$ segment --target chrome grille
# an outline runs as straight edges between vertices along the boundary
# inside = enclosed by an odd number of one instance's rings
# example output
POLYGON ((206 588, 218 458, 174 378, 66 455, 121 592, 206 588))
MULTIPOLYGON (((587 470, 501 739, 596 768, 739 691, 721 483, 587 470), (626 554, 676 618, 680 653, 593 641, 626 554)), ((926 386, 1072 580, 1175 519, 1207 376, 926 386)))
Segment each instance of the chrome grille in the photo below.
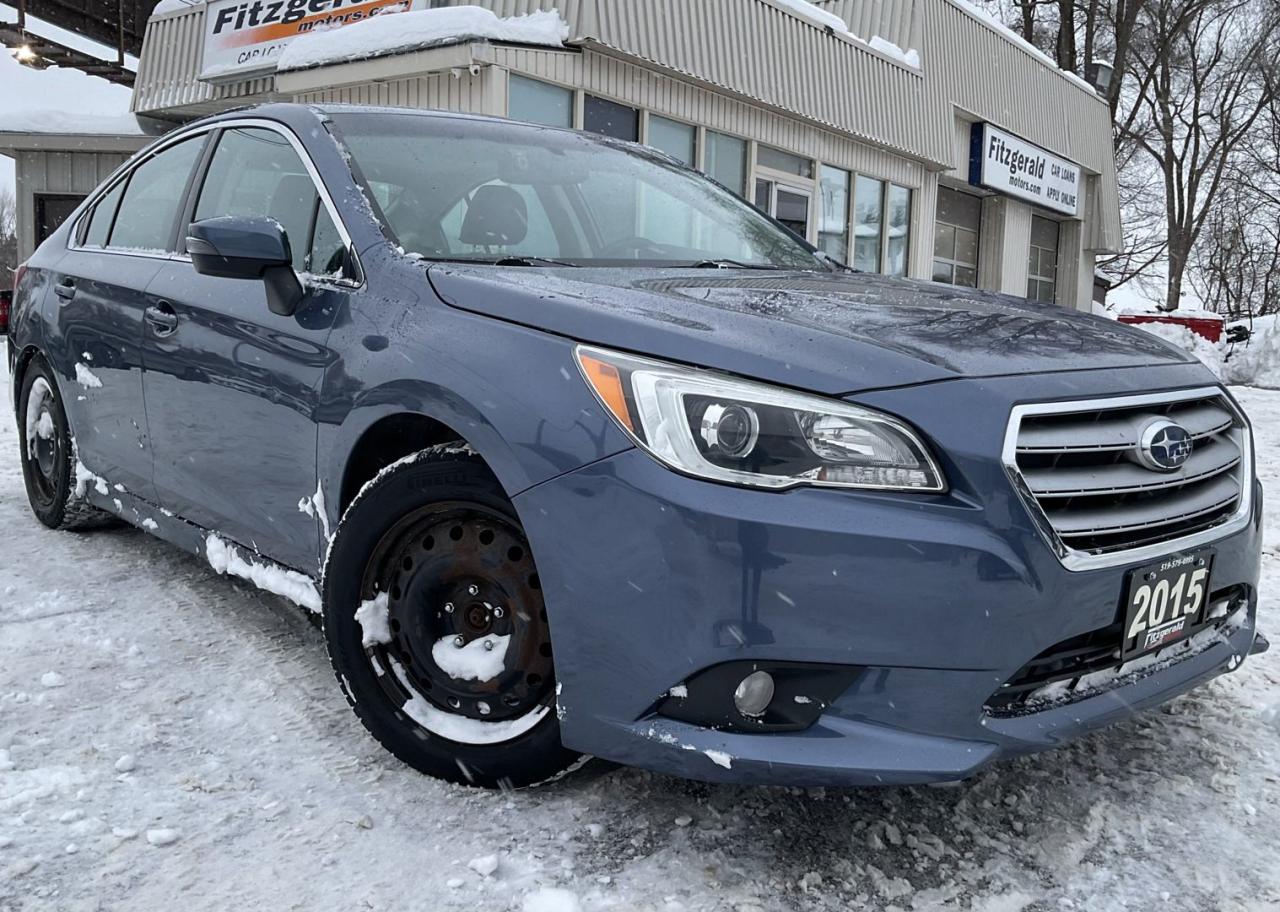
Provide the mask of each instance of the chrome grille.
POLYGON ((1005 464, 1040 525, 1068 564, 1078 566, 1137 558, 1139 549, 1167 553, 1171 543, 1190 545, 1222 533, 1247 518, 1252 481, 1249 431, 1246 421, 1221 391, 1213 388, 1165 394, 1069 403, 1050 403, 1015 407, 1005 448, 1005 464), (1140 458, 1144 430, 1162 420, 1171 421, 1186 431, 1192 443, 1191 454, 1181 466, 1169 472, 1151 468, 1140 458))

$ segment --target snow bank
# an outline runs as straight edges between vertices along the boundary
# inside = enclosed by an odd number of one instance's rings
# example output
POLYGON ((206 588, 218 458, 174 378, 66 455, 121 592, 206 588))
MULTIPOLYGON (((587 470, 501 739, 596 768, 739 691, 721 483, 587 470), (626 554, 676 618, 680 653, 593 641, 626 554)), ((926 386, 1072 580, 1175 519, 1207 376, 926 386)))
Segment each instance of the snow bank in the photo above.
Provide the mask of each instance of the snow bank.
POLYGON ((382 14, 341 28, 312 32, 296 39, 281 53, 277 69, 282 72, 365 59, 471 40, 489 40, 531 45, 561 47, 569 35, 569 26, 556 11, 542 11, 519 17, 501 18, 489 10, 473 6, 454 7, 382 14))
MULTIPOLYGON (((1259 317, 1253 321, 1253 337, 1246 343, 1232 345, 1225 340, 1216 344, 1182 326, 1160 323, 1133 324, 1137 328, 1150 333, 1195 356, 1227 384, 1280 389, 1280 329, 1277 316, 1259 317)), ((1177 315, 1185 315, 1180 309, 1177 315)))

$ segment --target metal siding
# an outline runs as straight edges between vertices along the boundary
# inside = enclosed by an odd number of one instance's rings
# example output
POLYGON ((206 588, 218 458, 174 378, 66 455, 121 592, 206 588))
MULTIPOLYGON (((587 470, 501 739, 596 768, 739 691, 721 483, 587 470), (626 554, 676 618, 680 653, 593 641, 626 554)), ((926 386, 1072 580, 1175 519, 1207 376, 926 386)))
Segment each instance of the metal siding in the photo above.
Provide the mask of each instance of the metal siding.
POLYGON ((148 22, 130 109, 136 113, 192 117, 227 109, 233 99, 245 102, 274 97, 274 78, 269 77, 216 86, 199 81, 198 76, 201 68, 205 7, 199 6, 178 14, 152 19, 148 22))
POLYGON ((482 112, 485 108, 485 95, 482 77, 465 73, 459 77, 446 73, 426 75, 370 84, 355 85, 299 94, 295 100, 306 103, 339 103, 380 105, 461 112, 482 112))

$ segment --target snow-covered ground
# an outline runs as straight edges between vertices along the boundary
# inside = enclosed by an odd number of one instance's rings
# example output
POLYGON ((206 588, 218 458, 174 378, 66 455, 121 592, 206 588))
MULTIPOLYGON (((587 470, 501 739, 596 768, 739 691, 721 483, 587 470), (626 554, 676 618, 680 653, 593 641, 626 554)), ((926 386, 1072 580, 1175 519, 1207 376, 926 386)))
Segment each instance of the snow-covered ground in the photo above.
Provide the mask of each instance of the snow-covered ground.
MULTIPOLYGON (((319 635, 294 607, 215 573, 207 564, 130 529, 82 535, 46 532, 26 510, 7 386, 0 368, 0 779, 0 910, 353 910, 525 912, 961 909, 1001 912, 1168 910, 1234 912, 1280 908, 1280 649, 1165 708, 1051 753, 1006 764, 959 788, 812 792, 715 787, 594 764, 547 789, 496 795, 445 785, 408 771, 366 737, 334 684, 319 635)), ((1280 475, 1280 393, 1243 389, 1238 394, 1258 424, 1262 471, 1272 488, 1280 475)), ((1262 625, 1280 634, 1280 500, 1272 497, 1262 625)))

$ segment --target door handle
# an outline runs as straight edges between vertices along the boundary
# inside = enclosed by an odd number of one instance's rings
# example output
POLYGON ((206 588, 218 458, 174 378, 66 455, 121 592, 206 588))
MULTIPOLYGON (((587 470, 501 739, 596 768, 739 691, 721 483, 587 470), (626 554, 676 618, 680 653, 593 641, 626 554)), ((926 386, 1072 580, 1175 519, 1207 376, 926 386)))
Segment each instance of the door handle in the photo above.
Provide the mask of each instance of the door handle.
POLYGON ((54 287, 55 294, 59 297, 65 300, 71 300, 76 295, 76 286, 74 280, 67 278, 54 287))
POLYGON ((168 336, 178 329, 178 318, 171 306, 166 302, 161 301, 146 308, 145 313, 145 319, 151 326, 156 336, 168 336))

